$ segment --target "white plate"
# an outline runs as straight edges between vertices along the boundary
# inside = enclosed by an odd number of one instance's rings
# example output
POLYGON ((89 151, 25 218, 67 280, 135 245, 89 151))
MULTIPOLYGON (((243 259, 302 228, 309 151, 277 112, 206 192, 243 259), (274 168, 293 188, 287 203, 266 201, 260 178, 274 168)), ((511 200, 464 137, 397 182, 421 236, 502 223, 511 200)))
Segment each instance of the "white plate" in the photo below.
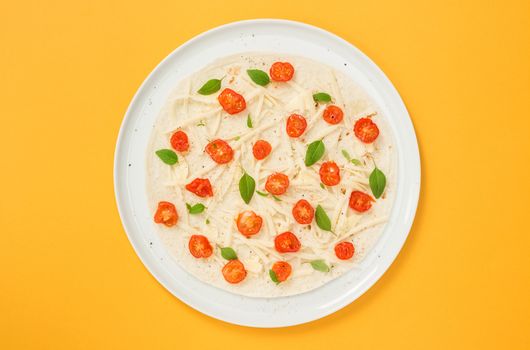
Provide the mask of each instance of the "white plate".
POLYGON ((400 96, 381 70, 359 50, 344 40, 319 28, 292 21, 262 19, 230 23, 199 35, 178 48, 159 64, 144 82, 133 99, 123 121, 116 146, 114 172, 115 194, 121 218, 129 239, 139 257, 147 268, 165 288, 186 304, 207 315, 235 324, 258 327, 277 327, 295 325, 311 321, 330 314, 354 301, 377 281, 394 260, 406 239, 414 218, 420 189, 420 161, 416 136, 409 116, 400 96), (273 52, 305 56, 324 63, 344 72, 364 88, 382 109, 393 131, 398 154, 397 191, 391 216, 378 243, 362 262, 359 270, 353 270, 333 281, 312 291, 295 296, 271 299, 238 296, 203 283, 179 267, 166 251, 153 230, 152 215, 148 208, 145 181, 146 148, 154 122, 170 91, 182 78, 202 68, 216 58, 249 51, 273 52))

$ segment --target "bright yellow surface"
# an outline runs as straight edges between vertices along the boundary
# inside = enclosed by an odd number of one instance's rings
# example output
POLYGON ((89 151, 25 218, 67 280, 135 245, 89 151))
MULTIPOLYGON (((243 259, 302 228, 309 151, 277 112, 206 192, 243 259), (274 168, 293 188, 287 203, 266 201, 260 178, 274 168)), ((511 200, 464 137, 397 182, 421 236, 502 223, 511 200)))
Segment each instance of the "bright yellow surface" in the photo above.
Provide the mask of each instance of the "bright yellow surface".
POLYGON ((368 348, 437 349, 530 349, 530 183, 530 3, 526 1, 452 1, 448 2, 418 1, 322 1, 313 5, 306 1, 230 1, 212 6, 211 1, 47 1, 35 2, 4 1, 0 6, 1 189, 0 196, 0 349, 203 349, 355 349, 368 348), (376 285, 353 304, 327 318, 305 325, 284 329, 260 330, 229 325, 205 316, 182 304, 153 279, 134 253, 121 226, 114 200, 112 177, 114 147, 120 123, 131 98, 147 74, 172 50, 200 32, 231 21, 259 17, 286 17, 323 27, 347 39, 369 55, 390 77, 408 105, 419 138, 422 160, 423 186, 416 220, 406 245, 392 267, 376 285))

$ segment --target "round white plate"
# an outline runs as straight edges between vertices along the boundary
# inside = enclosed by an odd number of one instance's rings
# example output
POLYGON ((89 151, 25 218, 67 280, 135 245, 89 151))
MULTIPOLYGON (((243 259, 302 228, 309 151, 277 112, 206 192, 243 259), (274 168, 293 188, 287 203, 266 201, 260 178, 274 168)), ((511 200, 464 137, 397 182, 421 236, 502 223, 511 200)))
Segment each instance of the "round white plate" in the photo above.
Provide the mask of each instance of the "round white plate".
POLYGON ((322 29, 292 21, 263 19, 238 22, 224 25, 199 35, 178 48, 159 64, 144 82, 131 102, 122 124, 115 151, 114 180, 116 198, 121 218, 129 239, 139 257, 147 268, 165 288, 186 304, 209 316, 235 324, 258 327, 277 327, 295 325, 311 321, 330 314, 354 301, 377 281, 394 260, 406 239, 414 218, 420 189, 420 162, 417 142, 412 123, 400 96, 381 70, 359 50, 344 40, 322 29), (384 112, 393 131, 398 154, 397 191, 391 216, 378 243, 362 262, 359 269, 355 269, 323 286, 312 291, 295 296, 269 299, 244 297, 227 292, 201 282, 179 267, 166 251, 153 230, 152 214, 148 208, 145 177, 147 144, 154 122, 170 91, 181 79, 205 66, 216 58, 249 51, 273 52, 304 56, 321 62, 344 72, 365 89, 384 112))

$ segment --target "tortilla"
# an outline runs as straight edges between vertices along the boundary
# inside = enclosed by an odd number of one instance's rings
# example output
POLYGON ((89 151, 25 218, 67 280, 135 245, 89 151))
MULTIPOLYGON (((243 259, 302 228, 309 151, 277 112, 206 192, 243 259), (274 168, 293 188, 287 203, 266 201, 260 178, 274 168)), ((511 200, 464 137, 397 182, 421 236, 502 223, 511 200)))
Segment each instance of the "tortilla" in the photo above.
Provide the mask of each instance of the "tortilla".
POLYGON ((389 127, 382 112, 364 91, 342 72, 307 58, 263 53, 247 53, 220 59, 178 83, 157 119, 147 151, 147 190, 153 214, 160 200, 175 204, 179 217, 178 223, 172 227, 152 223, 162 241, 182 268, 204 282, 237 294, 256 297, 278 297, 298 294, 317 288, 356 267, 378 240, 390 213, 396 186, 396 156, 389 127), (244 203, 237 184, 245 171, 256 181, 256 190, 266 194, 264 187, 267 176, 275 172, 282 172, 290 178, 289 190, 283 195, 278 196, 254 194, 249 204, 244 203), (371 194, 368 178, 375 165, 384 172, 387 181, 384 193, 367 212, 357 213, 347 205, 353 189, 371 194), (314 208, 321 204, 331 220, 332 232, 321 230, 314 220, 310 225, 297 224, 291 212, 293 205, 304 197, 314 208), (295 68, 294 78, 287 82, 271 82, 264 87, 254 83, 247 73, 247 69, 259 69, 267 73, 275 61, 290 62, 295 68), (155 153, 158 149, 171 149, 169 139, 175 130, 183 130, 189 136, 190 150, 186 153, 178 153, 179 163, 170 166, 162 162, 155 153), (220 247, 232 247, 247 270, 247 277, 239 284, 229 284, 220 271, 227 262, 221 255, 220 247), (239 233, 235 223, 236 215, 245 210, 253 210, 264 219, 259 233, 248 238, 239 233), (216 97, 226 86, 243 95, 246 102, 246 110, 230 116, 221 107, 216 97), (204 151, 207 144, 213 139, 224 139, 234 149, 234 157, 228 164, 217 164, 204 151), (380 134, 374 143, 364 144, 353 134, 354 121, 369 115, 379 128, 380 134), (326 92, 332 97, 332 103, 344 110, 344 119, 339 124, 331 125, 323 121, 322 114, 328 103, 315 103, 313 93, 326 92), (279 254, 274 247, 274 236, 285 231, 292 231, 303 245, 299 252, 279 254), (194 234, 206 235, 214 250, 213 255, 206 259, 193 257, 188 248, 189 237, 194 234), (321 163, 329 160, 336 162, 341 171, 341 183, 331 187, 321 186, 319 171, 321 163), (293 113, 303 115, 307 120, 307 130, 298 138, 291 138, 285 133, 287 117, 293 113), (186 190, 184 186, 196 178, 208 178, 214 190, 214 197, 202 198, 186 190), (277 284, 270 279, 269 270, 275 261, 287 261, 292 267, 292 274, 286 281, 277 284), (321 139, 325 142, 325 154, 317 163, 308 167, 303 163, 309 143, 321 139), (355 255, 349 260, 341 260, 336 257, 333 247, 342 240, 354 243, 355 255), (267 140, 272 146, 272 153, 263 160, 255 160, 251 147, 259 139, 267 140), (222 89, 210 95, 202 95, 196 92, 210 79, 222 79, 222 89), (189 214, 186 204, 202 203, 206 208, 201 214, 189 214), (329 272, 317 271, 310 263, 321 259, 331 268, 329 272), (347 150, 347 156, 360 161, 360 165, 353 164, 342 151, 347 150))

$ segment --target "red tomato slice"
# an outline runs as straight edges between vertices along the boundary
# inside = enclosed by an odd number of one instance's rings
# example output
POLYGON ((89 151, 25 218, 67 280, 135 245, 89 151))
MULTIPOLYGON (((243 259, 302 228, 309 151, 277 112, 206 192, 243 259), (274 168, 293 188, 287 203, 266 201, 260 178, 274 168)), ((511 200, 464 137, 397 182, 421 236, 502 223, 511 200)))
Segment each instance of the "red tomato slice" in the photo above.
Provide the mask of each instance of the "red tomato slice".
POLYGON ((183 131, 181 130, 177 130, 171 137, 170 142, 172 146, 175 150, 180 152, 184 152, 188 151, 189 147, 189 143, 187 134, 183 131))
POLYGON ((269 175, 266 181, 265 188, 268 192, 274 195, 279 195, 283 194, 287 191, 289 184, 289 178, 285 174, 279 173, 275 173, 270 175, 269 175))
POLYGON ((215 139, 217 140, 212 141, 206 146, 205 151, 216 163, 220 164, 224 164, 230 162, 233 158, 234 152, 230 145, 226 141, 219 139, 215 139))
POLYGON ((292 212, 293 216, 298 223, 303 224, 310 224, 312 221, 314 217, 314 209, 307 200, 303 199, 302 199, 298 201, 297 201, 292 210, 292 212))
POLYGON ((271 152, 272 148, 269 142, 268 142, 264 140, 257 140, 253 147, 253 153, 254 157, 258 160, 261 160, 267 157, 271 152))
POLYGON ((288 135, 289 136, 295 138, 300 136, 303 134, 307 127, 307 123, 306 119, 302 116, 297 114, 292 114, 288 117, 286 125, 286 131, 288 135))
POLYGON ((240 233, 248 237, 252 235, 257 234, 261 228, 263 220, 259 215, 252 211, 248 210, 249 211, 244 211, 239 214, 237 218, 237 227, 240 233))
POLYGON ((292 267, 291 266, 288 262, 283 261, 279 261, 275 263, 274 263, 271 269, 273 270, 276 275, 278 281, 280 282, 284 282, 290 275, 292 271, 292 267))
POLYGON ((223 267, 222 272, 223 276, 227 282, 234 284, 238 283, 245 279, 247 272, 243 264, 238 260, 231 260, 223 267))
POLYGON ((246 108, 246 103, 244 97, 233 90, 226 87, 218 96, 218 100, 224 110, 231 115, 236 114, 242 111, 246 108))
POLYGON ((209 180, 207 179, 196 178, 190 183, 185 186, 186 189, 200 197, 209 197, 213 196, 213 191, 209 180))
POLYGON ((329 105, 324 111, 323 114, 323 118, 327 123, 332 124, 336 124, 340 123, 343 119, 343 114, 344 116, 342 109, 337 106, 333 105, 329 105))
POLYGON ((371 196, 363 192, 359 191, 353 191, 350 196, 349 205, 350 207, 358 212, 364 212, 370 209, 374 200, 371 196))
POLYGON ((272 80, 279 82, 285 82, 291 80, 294 74, 294 68, 290 63, 286 62, 276 62, 272 64, 269 72, 272 80))
POLYGON ((178 218, 178 213, 173 203, 162 201, 158 203, 157 210, 154 215, 154 222, 163 224, 168 227, 176 225, 178 218))
POLYGON ((189 249, 191 254, 196 258, 207 258, 212 255, 213 249, 209 241, 206 236, 200 235, 191 235, 189 242, 189 249))
POLYGON ((353 257, 355 249, 354 250, 354 245, 350 242, 341 242, 336 245, 334 249, 337 257, 342 260, 347 260, 353 257))
POLYGON ((291 232, 287 231, 276 236, 274 241, 276 250, 281 253, 293 252, 297 252, 301 248, 301 244, 297 237, 291 232))
POLYGON ((327 161, 321 165, 319 173, 321 181, 324 185, 329 186, 334 186, 340 183, 341 178, 340 175, 340 170, 336 163, 332 161, 327 161))
POLYGON ((369 118, 362 118, 357 120, 354 126, 354 133, 358 139, 365 143, 370 143, 374 142, 377 138, 379 134, 379 130, 376 124, 369 118))

